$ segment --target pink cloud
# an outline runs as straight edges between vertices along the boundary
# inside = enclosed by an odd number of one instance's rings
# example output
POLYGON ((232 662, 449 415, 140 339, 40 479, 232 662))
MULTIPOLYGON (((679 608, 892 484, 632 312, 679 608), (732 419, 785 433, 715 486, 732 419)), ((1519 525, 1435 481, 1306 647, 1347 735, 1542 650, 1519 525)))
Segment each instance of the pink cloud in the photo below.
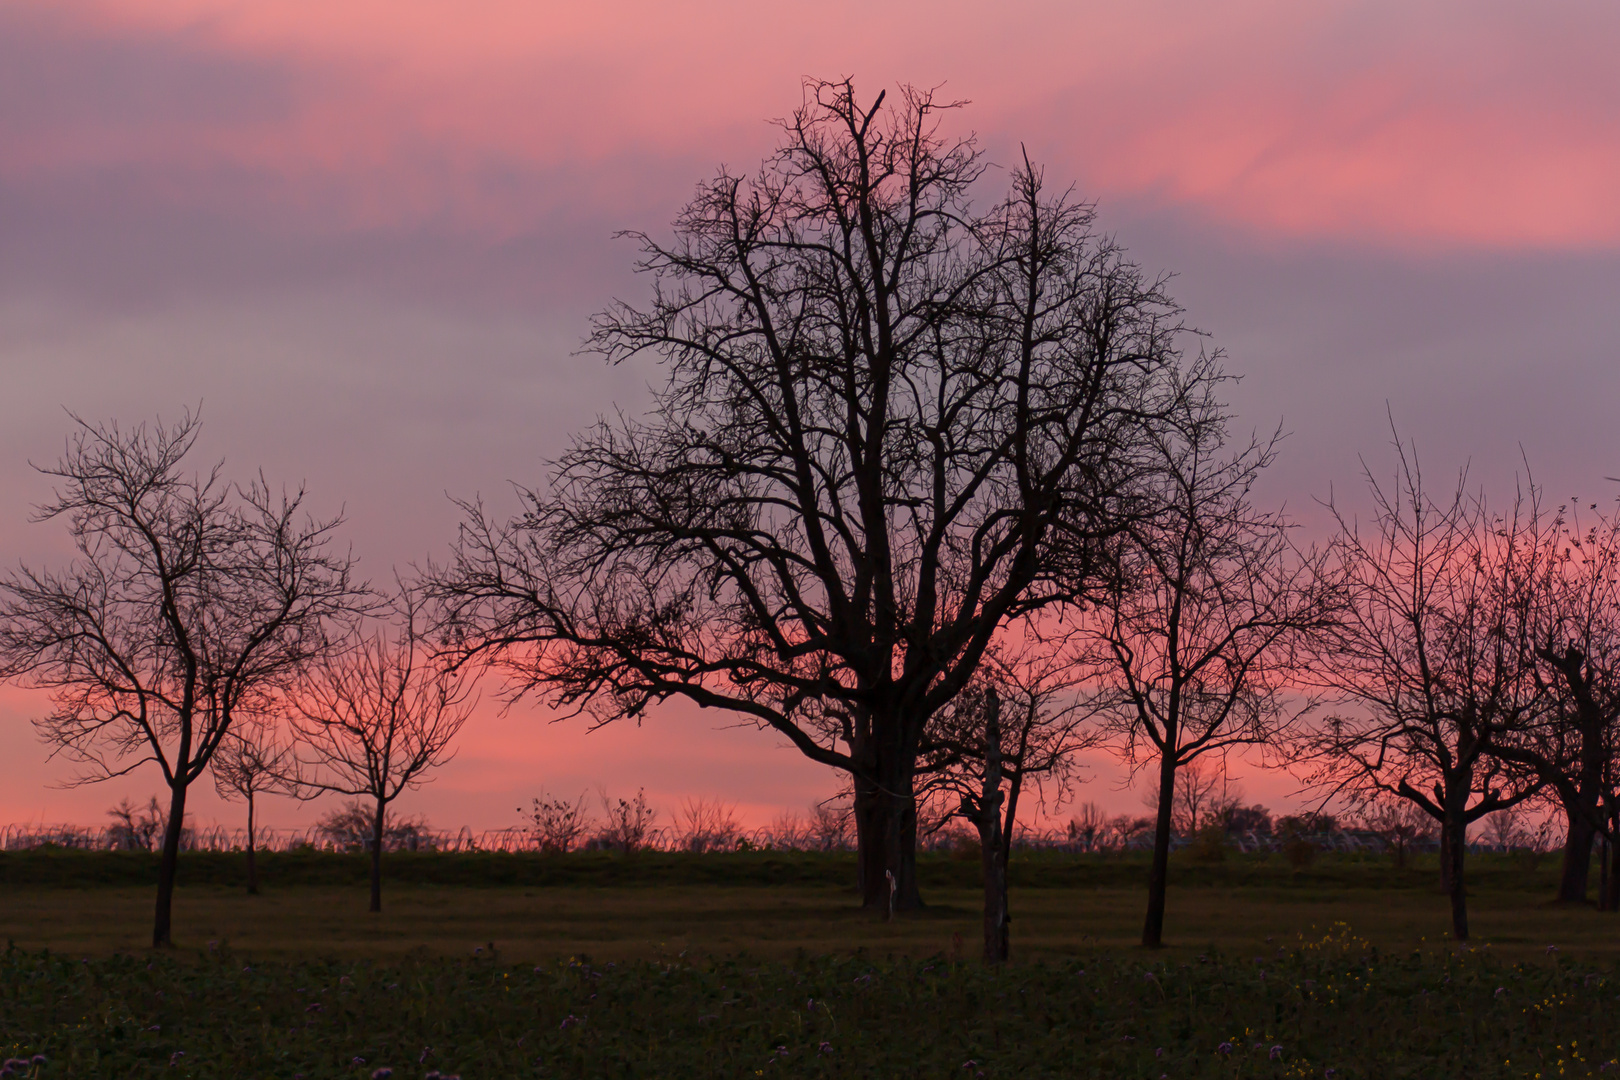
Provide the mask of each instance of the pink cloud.
POLYGON ((902 76, 975 99, 965 120, 997 141, 1024 139, 1100 198, 1146 198, 1189 208, 1214 221, 1275 235, 1349 238, 1394 245, 1607 248, 1620 241, 1620 212, 1610 195, 1620 177, 1620 76, 1607 58, 1620 46, 1620 18, 1597 5, 1530 13, 1483 5, 1145 3, 1131 6, 1035 4, 995 11, 975 5, 826 6, 817 13, 736 3, 615 5, 483 4, 358 2, 338 5, 243 4, 217 0, 83 0, 53 18, 62 33, 180 41, 207 54, 288 69, 296 85, 282 114, 176 122, 156 119, 115 130, 96 125, 37 135, 8 155, 7 171, 65 169, 136 160, 204 170, 227 167, 262 175, 266 198, 319 207, 344 227, 386 227, 446 219, 500 236, 564 207, 595 210, 676 198, 717 161, 746 167, 771 144, 761 121, 796 104, 798 75, 856 73, 872 90, 902 76))

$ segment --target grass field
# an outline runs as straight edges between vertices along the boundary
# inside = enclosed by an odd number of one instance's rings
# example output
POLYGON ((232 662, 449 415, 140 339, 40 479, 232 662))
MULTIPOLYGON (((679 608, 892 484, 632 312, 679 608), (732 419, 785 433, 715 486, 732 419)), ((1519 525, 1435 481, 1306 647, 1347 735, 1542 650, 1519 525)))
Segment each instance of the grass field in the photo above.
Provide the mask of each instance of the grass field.
MULTIPOLYGON (((616 961, 673 954, 785 956, 798 950, 922 956, 938 953, 976 955, 979 913, 974 864, 938 856, 922 860, 928 910, 887 924, 854 908, 850 857, 760 853, 740 856, 571 856, 561 860, 501 855, 392 857, 381 917, 365 913, 364 861, 340 856, 301 856, 265 860, 263 895, 249 896, 235 884, 242 872, 229 855, 187 855, 176 900, 175 939, 184 949, 221 941, 248 955, 361 957, 460 956, 491 942, 513 961, 534 962, 579 954, 616 961)), ((1166 930, 1172 953, 1216 948, 1241 953, 1299 939, 1335 921, 1347 923, 1384 950, 1442 942, 1449 936, 1449 911, 1429 866, 1397 871, 1384 861, 1327 857, 1300 872, 1280 860, 1235 857, 1215 865, 1186 862, 1174 864, 1166 930)), ((0 854, 0 936, 24 947, 94 955, 140 950, 149 937, 153 890, 142 880, 153 868, 145 857, 59 852, 0 854)), ((1059 957, 1133 948, 1140 932, 1146 867, 1134 860, 1043 857, 1014 865, 1012 901, 1015 958, 1059 957)), ((1620 955, 1620 919, 1582 906, 1552 906, 1554 861, 1532 868, 1504 859, 1477 859, 1471 873, 1473 937, 1511 958, 1534 958, 1553 944, 1596 961, 1620 955)))
POLYGON ((1014 965, 998 973, 978 965, 976 867, 944 858, 924 860, 927 911, 888 924, 855 911, 847 856, 540 860, 501 856, 400 858, 380 917, 366 914, 363 866, 332 856, 268 862, 264 895, 251 898, 233 884, 229 857, 189 861, 176 899, 176 951, 155 957, 147 948, 153 893, 142 860, 51 851, 0 856, 0 935, 16 942, 0 964, 0 1055, 47 1056, 12 1075, 95 1077, 305 1077, 484 1077, 1316 1077, 1320 1078, 1620 1076, 1619 919, 1586 908, 1548 905, 1554 867, 1475 860, 1474 944, 1462 950, 1447 943, 1448 911, 1426 866, 1400 873, 1380 862, 1325 858, 1301 872, 1276 859, 1177 864, 1172 879, 1166 950, 1138 949, 1144 868, 1127 860, 1026 859, 1014 875, 1014 965))

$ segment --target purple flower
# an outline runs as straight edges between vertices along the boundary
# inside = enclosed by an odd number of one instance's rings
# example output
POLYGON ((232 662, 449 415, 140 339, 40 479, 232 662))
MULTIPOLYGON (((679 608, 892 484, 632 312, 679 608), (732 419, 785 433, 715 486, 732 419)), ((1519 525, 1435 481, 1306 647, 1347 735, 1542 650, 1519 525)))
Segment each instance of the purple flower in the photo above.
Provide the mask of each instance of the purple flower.
POLYGON ((1162 1058, 1165 1052, 1164 1047, 1160 1047, 1155 1049, 1154 1053, 1156 1058, 1162 1058))
POLYGON ((386 1067, 380 1067, 371 1073, 371 1080, 389 1080, 393 1075, 393 1069, 386 1067))
POLYGON ((42 1066, 48 1063, 47 1055, 40 1053, 33 1056, 31 1063, 35 1066, 42 1066))
POLYGON ((819 1044, 818 1053, 823 1054, 830 1054, 834 1052, 834 1049, 830 1042, 823 1041, 819 1044))
POLYGON ((352 1058, 351 1064, 355 1066, 363 1066, 366 1062, 364 1058, 357 1056, 352 1058))
POLYGON ((1233 1045, 1229 1042, 1222 1042, 1217 1046, 1217 1051, 1224 1056, 1230 1055, 1233 1049, 1233 1045))
POLYGON ((306 1006, 306 1013, 318 1013, 324 1011, 324 1007, 321 1003, 317 1002, 306 1006))
POLYGON ((1283 1047, 1280 1045, 1274 1045, 1270 1048, 1269 1055, 1270 1060, 1280 1060, 1283 1053, 1283 1047))
POLYGON ((171 1067, 177 1064, 179 1058, 185 1056, 185 1051, 175 1051, 172 1055, 169 1063, 171 1067))

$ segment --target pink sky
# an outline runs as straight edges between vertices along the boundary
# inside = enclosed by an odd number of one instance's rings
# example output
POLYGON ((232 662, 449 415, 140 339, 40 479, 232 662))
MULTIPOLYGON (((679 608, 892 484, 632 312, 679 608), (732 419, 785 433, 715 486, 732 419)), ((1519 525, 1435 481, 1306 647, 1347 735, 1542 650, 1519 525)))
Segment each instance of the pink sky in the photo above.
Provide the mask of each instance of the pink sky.
MULTIPOLYGON (((1270 487, 1310 521, 1315 497, 1356 492, 1358 455, 1382 462, 1386 404, 1440 470, 1470 461, 1482 482, 1508 481, 1522 450, 1553 489, 1597 496, 1620 467, 1613 413, 1620 248, 1620 11, 1607 4, 1406 3, 828 4, 814 9, 746 3, 584 5, 363 0, 340 4, 230 0, 0 1, 0 356, 9 378, 0 410, 0 555, 41 564, 63 554, 59 533, 24 521, 45 490, 26 462, 53 460, 67 427, 61 409, 129 422, 203 401, 207 447, 237 470, 306 481, 323 506, 347 508, 352 542, 375 574, 443 551, 457 518, 445 494, 508 499, 508 481, 539 483, 543 462, 583 418, 643 401, 649 370, 607 370, 571 355, 594 309, 642 293, 615 228, 662 229, 697 181, 722 164, 750 168, 774 142, 765 120, 794 108, 802 75, 851 76, 870 93, 904 79, 972 101, 959 118, 1003 161, 1022 144, 1101 206, 1102 219, 1149 268, 1178 271, 1177 293, 1247 379, 1234 395, 1242 423, 1294 431, 1270 487)), ((645 726, 589 734, 524 709, 478 717, 455 763, 416 800, 439 823, 505 826, 533 793, 643 785, 666 808, 687 794, 731 797, 756 821, 829 793, 833 781, 764 733, 716 729, 716 718, 673 710, 645 726)), ((64 792, 26 722, 42 703, 10 689, 0 695, 0 820, 93 820, 120 795, 154 791, 155 779, 64 792)), ((1292 784, 1250 775, 1250 794, 1280 805, 1292 784)), ((1105 768, 1089 796, 1134 811, 1105 768)))

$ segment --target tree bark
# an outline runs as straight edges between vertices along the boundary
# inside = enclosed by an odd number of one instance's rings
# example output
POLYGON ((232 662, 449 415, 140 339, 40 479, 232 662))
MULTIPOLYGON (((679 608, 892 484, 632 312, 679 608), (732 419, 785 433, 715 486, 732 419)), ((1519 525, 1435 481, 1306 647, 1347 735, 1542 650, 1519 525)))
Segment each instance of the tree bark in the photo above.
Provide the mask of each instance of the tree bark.
POLYGON ((985 714, 984 751, 984 772, 976 822, 980 839, 983 892, 983 913, 984 959, 987 964, 1004 964, 1010 957, 1010 944, 1007 905, 1006 850, 1003 843, 1002 810, 1002 764, 1000 750, 999 703, 992 693, 985 714))
POLYGON ((253 792, 249 790, 246 795, 247 809, 246 869, 247 877, 247 891, 249 895, 257 895, 259 891, 255 859, 255 821, 253 792))
POLYGON ((1447 800, 1446 819, 1442 827, 1442 860, 1446 873, 1454 936, 1457 941, 1468 941, 1469 932, 1464 871, 1464 860, 1466 852, 1466 825, 1464 801, 1468 790, 1465 786, 1461 797, 1447 800))
POLYGON ((377 802, 372 834, 370 869, 370 913, 378 913, 382 912, 381 887, 381 870, 385 812, 386 802, 379 799, 377 802))
POLYGON ((187 786, 182 782, 171 783, 171 799, 168 817, 165 828, 159 870, 159 877, 153 929, 153 948, 159 948, 172 946, 172 902, 177 871, 179 848, 183 827, 187 786))
POLYGON ((1596 831, 1590 819, 1574 807, 1566 807, 1567 836, 1563 851, 1560 881, 1557 898, 1562 903, 1584 903, 1587 898, 1590 874, 1590 867, 1596 831))
POLYGON ((1159 798, 1154 838, 1154 846, 1148 890, 1148 904, 1142 939, 1144 947, 1155 948, 1161 947, 1166 900, 1168 859, 1171 837, 1171 825, 1176 765, 1173 756, 1166 754, 1161 756, 1159 798))
POLYGON ((897 753, 879 758, 875 769, 878 783, 864 783, 857 776, 855 806, 858 853, 858 880, 864 910, 887 913, 891 902, 890 874, 893 881, 893 909, 897 912, 915 911, 923 907, 916 876, 916 812, 912 761, 897 753))

